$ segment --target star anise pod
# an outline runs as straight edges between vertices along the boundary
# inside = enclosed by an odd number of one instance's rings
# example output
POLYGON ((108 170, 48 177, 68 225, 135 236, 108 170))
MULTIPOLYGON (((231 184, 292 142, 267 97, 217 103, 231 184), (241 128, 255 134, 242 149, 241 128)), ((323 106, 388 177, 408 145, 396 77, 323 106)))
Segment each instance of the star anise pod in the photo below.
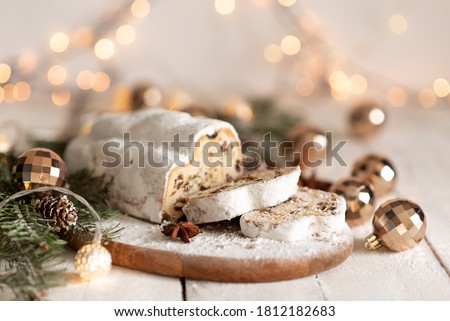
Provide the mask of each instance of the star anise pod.
POLYGON ((182 222, 175 224, 176 223, 171 223, 163 227, 163 229, 162 233, 167 236, 171 238, 173 240, 177 240, 175 239, 179 238, 185 243, 189 243, 190 241, 189 239, 201 233, 201 230, 194 224, 190 222, 182 222))

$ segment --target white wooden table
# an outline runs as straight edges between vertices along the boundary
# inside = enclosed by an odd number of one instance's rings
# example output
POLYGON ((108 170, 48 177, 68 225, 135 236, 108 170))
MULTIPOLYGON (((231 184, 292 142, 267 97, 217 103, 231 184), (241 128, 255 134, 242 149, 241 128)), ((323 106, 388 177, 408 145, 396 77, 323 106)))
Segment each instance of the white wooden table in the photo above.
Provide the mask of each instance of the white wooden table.
MULTIPOLYGON (((107 278, 96 284, 70 284, 66 287, 51 289, 46 298, 50 300, 450 300, 450 109, 427 110, 410 107, 406 109, 389 109, 389 122, 380 134, 372 138, 361 140, 351 139, 341 152, 349 167, 341 167, 336 165, 320 170, 321 177, 333 180, 348 175, 353 161, 369 152, 383 153, 392 159, 398 170, 399 179, 396 189, 389 197, 401 196, 412 199, 422 207, 427 217, 427 238, 411 251, 395 253, 384 250, 373 252, 364 249, 364 238, 372 231, 370 223, 354 230, 355 246, 352 254, 347 261, 332 270, 302 279, 275 283, 239 284, 186 280, 139 272, 115 267, 107 278)), ((319 109, 315 107, 308 110, 307 118, 325 129, 332 130, 336 139, 349 139, 345 132, 346 110, 337 105, 319 109), (333 117, 326 117, 332 112, 333 117)), ((74 253, 67 253, 67 266, 71 270, 74 253)))

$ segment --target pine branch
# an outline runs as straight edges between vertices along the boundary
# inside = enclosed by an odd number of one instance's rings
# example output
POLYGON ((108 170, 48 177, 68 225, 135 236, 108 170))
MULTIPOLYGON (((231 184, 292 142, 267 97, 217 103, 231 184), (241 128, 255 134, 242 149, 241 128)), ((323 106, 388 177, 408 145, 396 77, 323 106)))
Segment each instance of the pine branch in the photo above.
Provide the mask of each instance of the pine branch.
POLYGON ((68 178, 69 185, 71 190, 85 198, 92 206, 97 207, 106 207, 109 196, 109 191, 111 186, 113 182, 113 178, 109 179, 104 174, 99 176, 95 176, 93 171, 84 169, 75 173, 68 178))
POLYGON ((13 202, 0 210, 0 256, 6 271, 0 277, 0 283, 4 284, 12 290, 18 299, 37 299, 50 287, 64 284, 66 278, 63 271, 50 271, 49 269, 55 266, 60 260, 59 258, 66 242, 60 239, 55 230, 47 226, 47 221, 42 219, 34 210, 23 201, 13 202))
MULTIPOLYGON (((78 217, 77 224, 71 229, 69 234, 74 235, 89 236, 94 234, 95 230, 95 222, 92 218, 91 214, 85 209, 79 207, 77 203, 74 203, 78 210, 78 217)), ((108 244, 112 240, 119 236, 123 229, 119 224, 114 225, 110 225, 102 224, 102 240, 103 244, 108 244)), ((103 222, 107 222, 107 221, 116 217, 122 213, 118 212, 120 211, 103 208, 99 208, 101 209, 96 209, 101 218, 103 222)))

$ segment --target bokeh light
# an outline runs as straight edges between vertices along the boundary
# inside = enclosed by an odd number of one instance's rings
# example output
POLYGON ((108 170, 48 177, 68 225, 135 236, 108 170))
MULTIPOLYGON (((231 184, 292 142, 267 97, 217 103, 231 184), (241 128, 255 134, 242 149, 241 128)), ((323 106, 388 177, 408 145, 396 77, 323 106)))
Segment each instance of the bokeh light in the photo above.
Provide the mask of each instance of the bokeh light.
POLYGON ((448 81, 446 79, 442 78, 439 78, 434 81, 433 88, 436 95, 437 96, 441 98, 448 96, 450 93, 450 85, 448 81))
POLYGON ((30 96, 31 92, 31 88, 29 84, 27 82, 23 81, 22 81, 20 82, 19 82, 14 86, 13 93, 15 100, 22 102, 27 101, 30 96))
POLYGON ((404 89, 403 89, 399 87, 394 87, 390 89, 389 90, 387 96, 388 102, 394 107, 400 107, 405 105, 407 99, 407 95, 404 89))
POLYGON ((67 73, 65 68, 63 66, 59 65, 54 65, 48 70, 47 77, 50 84, 55 85, 60 85, 64 83, 67 77, 67 73))
POLYGON ((94 84, 94 80, 95 81, 93 72, 92 72, 88 70, 82 70, 78 75, 76 81, 79 88, 83 90, 88 90, 92 88, 94 84))
POLYGON ((354 75, 353 75, 349 78, 350 84, 350 90, 352 94, 357 95, 361 95, 365 93, 367 89, 367 81, 365 77, 361 75, 357 74, 354 75))
POLYGON ((96 72, 93 77, 94 81, 92 88, 94 91, 99 92, 103 92, 107 90, 109 88, 110 84, 110 77, 104 72, 96 72))
POLYGON ((135 28, 129 25, 122 25, 117 29, 116 34, 116 38, 119 44, 126 45, 133 43, 136 37, 136 33, 135 28))
POLYGON ((218 13, 223 15, 227 15, 233 12, 235 8, 235 0, 215 0, 215 8, 218 13))
POLYGON ((135 0, 132 4, 130 9, 132 14, 136 17, 141 18, 143 18, 147 16, 150 12, 151 8, 150 3, 146 0, 135 0))
POLYGON ((342 71, 338 70, 331 73, 328 80, 329 84, 333 91, 339 92, 342 91, 348 91, 350 94, 350 81, 347 75, 342 71))
POLYGON ((37 64, 37 59, 36 54, 32 51, 26 51, 19 55, 17 62, 17 66, 20 71, 25 74, 32 72, 35 68, 37 64))
POLYGON ((92 30, 88 27, 80 27, 75 33, 73 39, 73 41, 77 46, 82 47, 87 47, 91 45, 93 43, 94 37, 92 30))
POLYGON ((296 2, 296 0, 278 0, 278 3, 283 6, 288 7, 289 7, 295 4, 296 2))
POLYGON ((50 47, 53 51, 57 53, 61 53, 65 51, 68 47, 69 43, 69 38, 66 34, 62 32, 58 32, 53 35, 50 40, 50 47))
POLYGON ((407 21, 405 17, 399 14, 395 14, 390 17, 389 22, 390 29, 396 34, 400 34, 404 33, 407 29, 408 25, 407 21))
POLYGON ((95 50, 95 55, 100 59, 108 59, 112 57, 114 55, 115 51, 115 47, 114 43, 110 40, 105 38, 98 40, 95 45, 94 52, 95 50))
POLYGON ((276 44, 268 44, 264 50, 264 57, 268 62, 272 63, 276 63, 280 62, 283 57, 283 53, 280 46, 276 44))
POLYGON ((3 87, 3 101, 6 103, 12 103, 15 101, 14 92, 15 85, 11 83, 7 84, 3 87))
POLYGON ((2 63, 4 64, 0 64, 0 83, 5 83, 10 79, 11 73, 11 69, 9 65, 2 63))
POLYGON ((433 90, 429 89, 424 89, 419 92, 419 101, 421 105, 425 108, 430 108, 434 106, 436 102, 436 96, 433 90))
POLYGON ((66 105, 70 102, 71 98, 71 92, 68 90, 54 90, 52 93, 52 102, 57 106, 64 106, 66 105))
POLYGON ((296 37, 292 35, 288 35, 283 38, 281 42, 281 48, 283 52, 287 55, 293 55, 297 54, 300 50, 301 48, 301 44, 300 40, 296 37))

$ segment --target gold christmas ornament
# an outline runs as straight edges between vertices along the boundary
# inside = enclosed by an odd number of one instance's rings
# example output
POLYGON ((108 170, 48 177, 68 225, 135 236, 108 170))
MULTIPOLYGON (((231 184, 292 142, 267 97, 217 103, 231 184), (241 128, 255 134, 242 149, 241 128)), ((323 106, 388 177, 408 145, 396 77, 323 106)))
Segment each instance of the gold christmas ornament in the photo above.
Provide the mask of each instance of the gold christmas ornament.
POLYGON ((383 107, 378 104, 374 102, 364 102, 354 107, 350 114, 349 118, 351 129, 353 134, 357 136, 367 136, 372 134, 376 132, 385 124, 386 120, 386 113, 383 107))
POLYGON ((374 202, 375 198, 373 188, 370 184, 357 178, 351 177, 342 178, 331 186, 330 191, 341 195, 345 198, 347 207, 346 214, 346 221, 349 226, 352 227, 358 226, 363 224, 370 220, 373 214, 374 208, 374 202))
POLYGON ((98 243, 94 242, 94 243, 85 245, 78 250, 75 257, 75 265, 76 271, 84 281, 91 281, 105 276, 109 273, 111 269, 112 261, 111 256, 107 249, 98 243))
POLYGON ((366 238, 366 248, 372 250, 377 249, 384 246, 393 251, 404 251, 414 247, 425 237, 426 221, 424 213, 420 206, 410 200, 398 198, 383 203, 375 213, 373 221, 374 232, 366 238))
POLYGON ((300 165, 302 169, 309 167, 317 167, 325 159, 327 146, 329 142, 325 132, 313 126, 301 124, 292 129, 288 135, 289 140, 294 142, 294 146, 293 150, 294 156, 294 163, 300 165))
POLYGON ((66 165, 60 156, 51 150, 44 148, 35 148, 27 151, 20 156, 13 165, 12 172, 12 182, 17 185, 22 189, 26 190, 42 186, 55 186, 60 187, 65 185, 67 172, 66 165))
POLYGON ((149 107, 161 107, 163 98, 163 94, 161 89, 155 85, 145 84, 141 84, 134 87, 131 94, 131 100, 130 102, 131 110, 137 110, 149 107))
POLYGON ((369 154, 358 160, 353 167, 351 175, 365 181, 367 181, 373 186, 376 198, 382 197, 392 191, 396 183, 397 177, 397 173, 391 161, 386 158, 385 156, 376 154, 369 154))

